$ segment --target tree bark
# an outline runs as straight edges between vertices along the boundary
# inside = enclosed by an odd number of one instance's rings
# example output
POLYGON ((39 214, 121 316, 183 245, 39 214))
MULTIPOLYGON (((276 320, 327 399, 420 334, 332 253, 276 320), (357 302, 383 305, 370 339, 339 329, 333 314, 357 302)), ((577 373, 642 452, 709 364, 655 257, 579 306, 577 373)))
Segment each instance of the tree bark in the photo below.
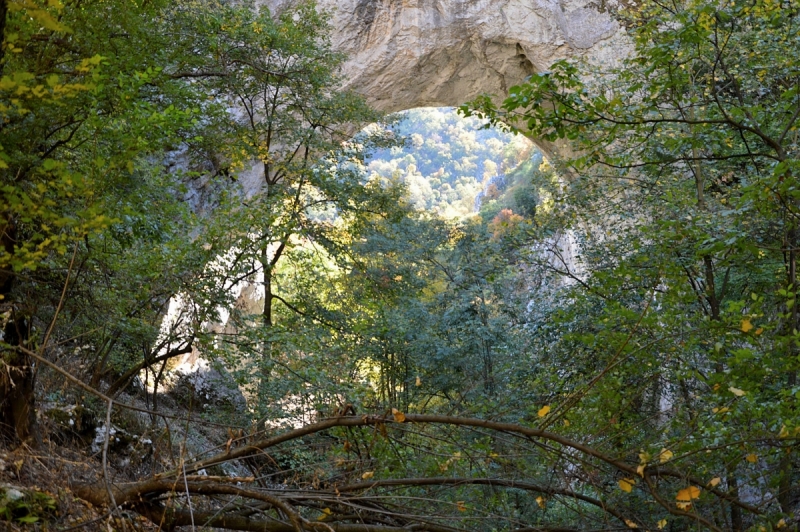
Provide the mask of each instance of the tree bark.
MULTIPOLYGON (((34 392, 35 374, 31 359, 27 356, 13 349, 0 349, 0 438, 13 442, 27 442, 37 448, 39 441, 35 420, 35 396, 34 392)), ((11 270, 0 271, 0 326, 2 330, 0 340, 11 346, 24 346, 27 342, 29 334, 28 322, 17 310, 12 298, 12 289, 15 277, 11 270)), ((16 241, 16 226, 12 217, 7 214, 0 235, 0 243, 7 255, 12 255, 16 241)), ((0 20, 5 21, 6 2, 0 1, 0 20)))
MULTIPOLYGON (((38 447, 39 440, 35 420, 35 375, 31 359, 26 355, 10 349, 0 350, 3 366, 0 370, 0 434, 4 439, 14 442, 25 442, 34 447, 38 447)), ((28 337, 28 321, 19 315, 12 308, 8 310, 9 317, 3 329, 3 342, 14 346, 24 345, 28 337)))

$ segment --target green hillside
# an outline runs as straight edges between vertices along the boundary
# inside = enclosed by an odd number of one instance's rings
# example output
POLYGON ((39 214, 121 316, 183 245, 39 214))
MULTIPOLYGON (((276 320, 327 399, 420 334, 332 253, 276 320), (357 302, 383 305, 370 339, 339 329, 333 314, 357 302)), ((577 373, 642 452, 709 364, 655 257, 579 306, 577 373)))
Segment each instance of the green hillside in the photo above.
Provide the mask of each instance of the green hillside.
POLYGON ((431 211, 448 218, 464 217, 476 211, 476 198, 491 185, 492 179, 509 172, 531 157, 535 149, 526 138, 494 128, 483 129, 484 122, 477 118, 461 118, 455 109, 443 108, 419 108, 402 113, 402 119, 391 128, 397 136, 407 139, 405 145, 375 151, 368 160, 368 172, 373 179, 377 176, 387 181, 400 181, 407 187, 410 201, 418 209, 431 211))

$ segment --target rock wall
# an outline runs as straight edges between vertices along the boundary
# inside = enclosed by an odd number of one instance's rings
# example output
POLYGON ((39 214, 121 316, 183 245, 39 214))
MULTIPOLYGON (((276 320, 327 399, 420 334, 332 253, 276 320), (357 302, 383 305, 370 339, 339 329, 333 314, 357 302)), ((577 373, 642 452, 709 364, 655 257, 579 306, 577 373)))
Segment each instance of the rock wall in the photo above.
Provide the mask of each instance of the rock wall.
MULTIPOLYGON (((318 0, 319 7, 333 12, 334 46, 348 55, 345 71, 348 87, 364 95, 377 108, 390 112, 425 106, 457 106, 482 93, 504 96, 508 88, 533 73, 546 70, 554 61, 567 57, 585 57, 595 63, 613 63, 626 54, 627 42, 618 24, 606 11, 616 6, 604 4, 601 8, 586 0, 318 0)), ((284 9, 296 0, 262 0, 274 13, 284 9)))

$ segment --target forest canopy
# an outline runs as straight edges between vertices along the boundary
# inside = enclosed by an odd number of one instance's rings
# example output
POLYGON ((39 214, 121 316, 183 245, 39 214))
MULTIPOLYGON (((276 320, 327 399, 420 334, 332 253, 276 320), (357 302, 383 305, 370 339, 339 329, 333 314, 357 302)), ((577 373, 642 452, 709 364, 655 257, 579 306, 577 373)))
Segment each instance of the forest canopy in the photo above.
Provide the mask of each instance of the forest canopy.
POLYGON ((467 123, 439 110, 414 110, 417 120, 390 126, 357 95, 340 90, 342 57, 331 45, 329 15, 309 1, 275 14, 247 3, 183 0, 0 1, 2 48, 0 87, 0 325, 0 527, 75 530, 213 528, 250 531, 400 532, 405 531, 797 530, 800 514, 798 479, 800 312, 797 306, 800 36, 797 1, 643 2, 613 12, 629 34, 635 49, 619 68, 562 60, 511 89, 500 106, 490 94, 462 107, 467 123), (546 162, 520 140, 472 129, 486 121, 569 149, 573 156, 546 162), (440 136, 413 130, 427 120, 442 122, 440 136), (75 498, 107 510, 76 514, 75 498), (403 142, 420 150, 399 158, 403 142))
POLYGON ((414 208, 433 212, 445 218, 466 217, 477 211, 483 198, 496 199, 505 185, 505 176, 531 157, 535 148, 525 136, 512 134, 499 128, 484 128, 486 122, 475 117, 468 118, 460 117, 454 109, 440 108, 422 108, 399 113, 399 121, 391 126, 391 133, 404 140, 406 144, 374 150, 367 156, 367 172, 371 179, 379 178, 385 182, 400 182, 407 190, 408 200, 414 208))

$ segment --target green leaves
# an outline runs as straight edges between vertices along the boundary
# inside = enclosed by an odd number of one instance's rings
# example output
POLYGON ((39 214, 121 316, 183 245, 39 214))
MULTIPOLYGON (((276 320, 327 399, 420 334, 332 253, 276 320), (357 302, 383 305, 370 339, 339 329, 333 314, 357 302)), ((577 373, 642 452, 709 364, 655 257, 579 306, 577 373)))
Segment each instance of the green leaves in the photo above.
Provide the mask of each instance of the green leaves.
MULTIPOLYGON (((568 395, 587 386, 574 407, 583 415, 583 434, 614 433, 617 448, 669 449, 681 458, 691 451, 703 456, 688 467, 707 468, 709 475, 742 458, 737 453, 714 446, 761 436, 757 424, 775 433, 797 415, 789 400, 798 365, 795 252, 798 241, 798 106, 797 7, 757 0, 740 3, 679 2, 670 6, 648 2, 625 15, 636 50, 620 69, 603 70, 578 61, 558 63, 512 90, 499 110, 486 98, 475 100, 476 112, 507 122, 535 138, 567 141, 575 157, 559 162, 571 177, 557 203, 551 233, 571 229, 577 256, 568 261, 555 249, 554 266, 542 265, 568 285, 556 291, 554 309, 546 316, 552 327, 531 356, 540 366, 537 377, 561 385, 568 395), (667 390, 682 390, 666 404, 645 406, 645 399, 667 390), (674 422, 653 421, 668 411, 674 422)), ((685 510, 709 517, 703 498, 692 493, 678 501, 685 510)), ((753 455, 779 469, 779 457, 766 445, 753 455)), ((728 469, 728 475, 740 484, 753 481, 749 471, 728 469)), ((772 478, 774 484, 797 473, 783 462, 785 471, 772 478)))

